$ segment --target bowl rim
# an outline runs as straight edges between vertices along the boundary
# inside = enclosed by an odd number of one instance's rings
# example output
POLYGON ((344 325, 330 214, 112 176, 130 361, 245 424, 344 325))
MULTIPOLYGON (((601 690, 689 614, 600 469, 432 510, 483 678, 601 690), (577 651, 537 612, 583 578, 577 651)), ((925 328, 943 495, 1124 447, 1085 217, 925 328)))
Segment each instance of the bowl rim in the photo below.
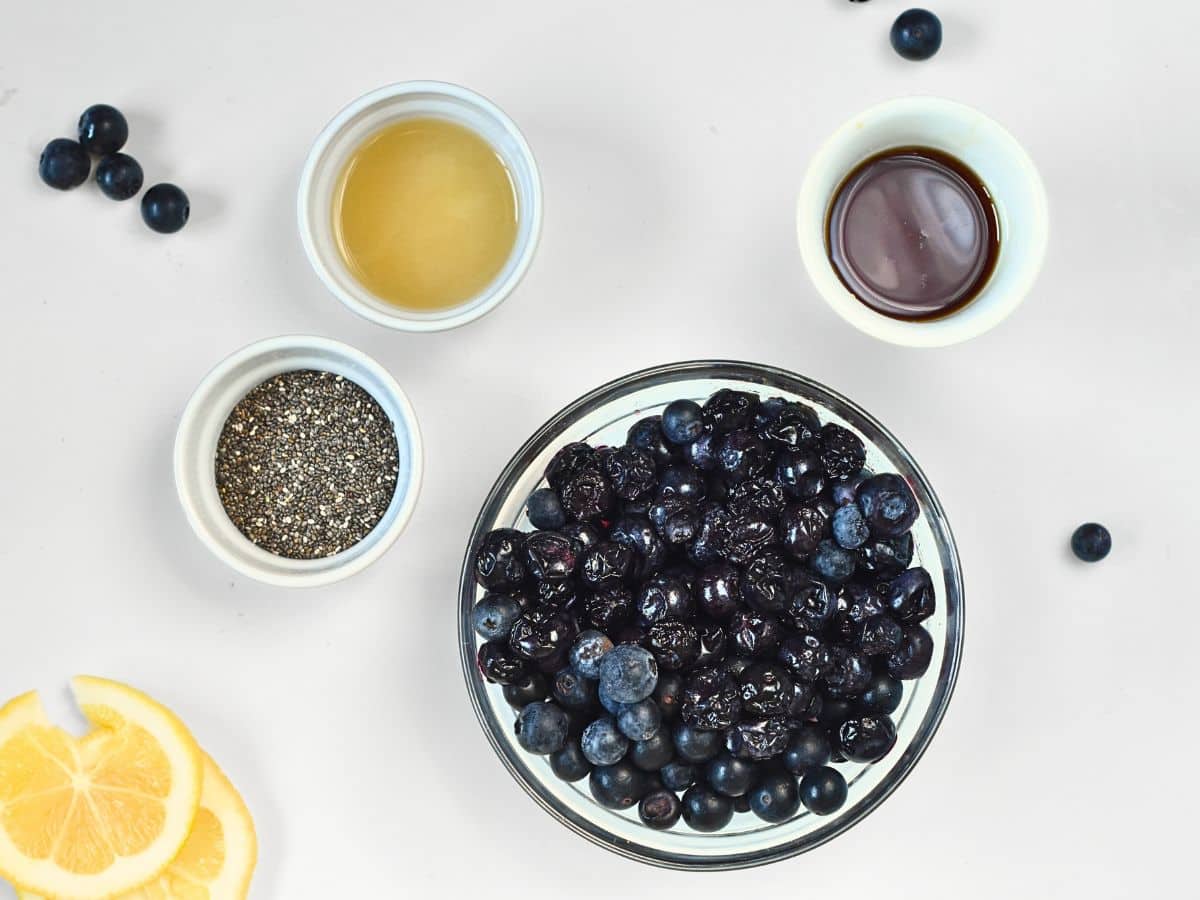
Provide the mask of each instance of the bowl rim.
POLYGON ((688 871, 713 871, 749 868, 787 859, 819 847, 853 827, 882 804, 911 773, 928 748, 943 721, 953 695, 960 669, 965 632, 965 593, 959 553, 943 507, 922 469, 900 441, 870 413, 838 392, 810 378, 774 366, 735 360, 691 360, 648 367, 605 383, 568 404, 545 422, 513 455, 489 491, 472 529, 459 575, 458 641, 463 674, 475 716, 503 767, 541 808, 589 842, 631 860, 664 868, 688 871), (687 376, 732 379, 768 387, 779 382, 796 384, 828 397, 836 412, 857 417, 874 429, 911 468, 944 535, 947 554, 945 571, 958 600, 953 618, 948 618, 943 662, 935 696, 912 742, 905 749, 891 774, 845 815, 836 815, 829 824, 815 832, 776 847, 712 857, 675 858, 671 854, 615 840, 602 827, 578 818, 572 811, 562 809, 524 776, 497 737, 485 707, 486 681, 479 675, 475 659, 475 636, 465 611, 473 603, 477 587, 470 571, 476 538, 512 489, 510 483, 526 468, 522 460, 536 448, 544 448, 564 427, 609 399, 614 392, 645 386, 648 381, 674 382, 687 376))

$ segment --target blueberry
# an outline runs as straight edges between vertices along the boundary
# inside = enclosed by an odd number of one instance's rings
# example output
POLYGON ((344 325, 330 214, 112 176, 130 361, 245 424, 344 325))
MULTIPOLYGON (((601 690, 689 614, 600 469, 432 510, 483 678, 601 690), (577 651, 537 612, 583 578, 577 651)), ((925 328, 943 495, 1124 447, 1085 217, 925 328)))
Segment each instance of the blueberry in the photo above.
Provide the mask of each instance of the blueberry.
POLYGON ((869 656, 889 655, 899 649, 903 643, 903 627, 891 617, 885 614, 869 616, 861 623, 855 636, 855 642, 859 651, 869 656))
POLYGON ((142 217, 147 226, 153 231, 164 234, 174 233, 182 229, 189 219, 190 205, 187 195, 176 184, 160 183, 149 188, 142 197, 141 204, 142 217))
POLYGON ((532 660, 544 660, 553 656, 561 650, 566 651, 576 636, 576 627, 572 617, 552 606, 542 606, 524 613, 515 620, 509 635, 509 646, 518 656, 532 660))
POLYGON ((816 447, 820 432, 820 423, 816 414, 810 407, 798 402, 784 402, 778 397, 763 403, 760 408, 760 415, 756 417, 755 424, 761 436, 770 443, 785 449, 800 450, 806 451, 816 447))
POLYGON ((788 720, 778 717, 757 720, 745 720, 737 724, 726 733, 726 747, 735 756, 746 759, 759 760, 766 760, 783 754, 786 750, 790 735, 788 720))
POLYGON ((777 535, 774 525, 767 521, 756 516, 744 516, 736 518, 731 522, 726 547, 728 560, 736 565, 745 566, 761 553, 775 543, 777 535))
POLYGON ((881 594, 884 603, 889 612, 899 621, 906 624, 920 622, 932 616, 936 609, 936 592, 930 574, 923 567, 915 567, 899 574, 884 587, 881 594))
POLYGON ((588 761, 596 766, 612 765, 623 759, 629 748, 629 741, 620 731, 615 720, 610 717, 603 717, 594 721, 584 729, 581 739, 581 748, 588 761))
POLYGON ((640 820, 647 826, 657 830, 665 830, 674 826, 679 820, 682 810, 679 798, 673 793, 668 790, 656 790, 647 794, 641 799, 638 812, 640 820))
POLYGON ((550 702, 528 704, 523 707, 518 715, 516 723, 516 732, 518 740, 522 747, 531 753, 542 755, 554 753, 562 749, 566 744, 568 736, 568 717, 560 707, 550 702))
POLYGON ((867 714, 882 715, 891 715, 899 706, 903 697, 903 682, 885 673, 877 673, 871 680, 858 699, 858 709, 867 714))
POLYGON ((663 431, 660 417, 652 416, 640 420, 633 425, 628 432, 626 442, 630 446, 648 452, 658 465, 669 465, 678 455, 677 449, 667 442, 663 431))
POLYGON ((663 671, 678 671, 687 669, 694 665, 699 658, 701 650, 699 636, 694 626, 688 623, 674 619, 668 619, 655 623, 649 627, 644 644, 654 656, 663 671))
POLYGON ((698 587, 699 595, 698 600, 701 611, 715 621, 727 621, 741 608, 740 574, 736 566, 723 562, 708 567, 701 572, 698 587))
POLYGON ((788 564, 782 555, 767 549, 750 563, 740 580, 740 590, 742 598, 752 608, 761 613, 776 613, 782 611, 789 598, 791 578, 788 564))
POLYGON ((658 677, 658 665, 652 654, 643 648, 630 645, 623 645, 615 648, 603 657, 600 664, 600 681, 607 694, 615 701, 623 703, 635 703, 648 697, 653 693, 658 677))
POLYGON ((121 201, 132 198, 140 191, 143 184, 143 171, 139 163, 132 157, 120 152, 101 158, 96 170, 96 181, 102 192, 111 199, 121 201))
POLYGON ((505 594, 489 593, 472 609, 471 620, 473 629, 484 641, 495 641, 507 639, 514 623, 522 612, 520 604, 512 597, 505 594))
POLYGON ((572 475, 560 488, 562 505, 568 517, 573 521, 588 522, 603 518, 611 513, 614 503, 612 487, 598 468, 585 468, 572 475))
POLYGON ((785 508, 780 518, 783 545, 795 558, 803 560, 808 558, 818 547, 821 541, 831 534, 830 518, 815 506, 796 504, 785 508))
POLYGON ((611 715, 615 717, 620 711, 623 704, 613 699, 607 692, 603 684, 604 683, 600 683, 597 692, 597 698, 601 706, 611 715))
POLYGON ((912 534, 909 532, 895 538, 872 538, 860 550, 861 569, 882 578, 893 577, 906 569, 913 559, 914 551, 912 534))
POLYGON ((751 762, 734 757, 726 752, 709 761, 705 769, 707 781, 714 791, 728 797, 742 796, 753 786, 758 774, 757 767, 751 762))
POLYGON ((784 754, 784 764, 788 771, 795 775, 800 776, 813 769, 826 765, 830 761, 832 750, 830 739, 825 729, 815 725, 806 725, 793 733, 784 754))
POLYGON ((565 581, 574 574, 578 561, 578 547, 568 538, 556 532, 550 531, 538 531, 526 536, 525 545, 526 565, 529 573, 535 580, 556 583, 565 581))
POLYGON ((526 577, 524 558, 525 534, 511 529, 499 529, 485 535, 474 557, 473 572, 476 582, 488 590, 501 591, 518 588, 526 577))
POLYGON ((845 480, 834 483, 830 491, 830 499, 837 506, 856 504, 859 489, 869 476, 864 472, 859 473, 845 480))
POLYGON ((660 770, 674 759, 675 751, 674 744, 668 731, 660 728, 652 737, 642 740, 633 741, 627 758, 638 768, 648 772, 656 772, 660 770))
POLYGON ((820 438, 819 455, 827 477, 836 481, 849 479, 861 471, 865 462, 865 448, 861 440, 854 433, 843 427, 833 423, 827 423, 822 429, 820 438))
POLYGON ((658 501, 649 509, 649 515, 658 533, 668 544, 675 545, 686 544, 694 540, 699 533, 701 524, 700 513, 693 504, 676 499, 658 501))
POLYGON ((718 467, 717 450, 721 437, 713 431, 705 431, 699 438, 684 447, 684 458, 694 466, 704 471, 713 471, 718 467))
POLYGON ((603 541, 603 535, 597 527, 588 523, 572 522, 558 529, 564 536, 570 539, 582 549, 587 550, 597 545, 603 541))
POLYGON ((574 442, 563 446, 552 458, 545 471, 546 479, 552 488, 561 490, 575 477, 585 471, 598 471, 599 464, 596 458, 596 451, 588 444, 581 442, 574 442))
POLYGON ((674 721, 678 716, 684 688, 683 678, 679 674, 671 672, 660 672, 658 682, 652 696, 659 708, 664 721, 674 721))
POLYGON ((753 394, 726 389, 722 389, 712 395, 704 404, 702 412, 705 423, 716 433, 725 433, 744 428, 751 423, 758 408, 758 398, 753 394))
POLYGON ((589 788, 595 800, 606 808, 617 810, 629 809, 637 803, 645 793, 646 777, 642 772, 627 762, 618 763, 593 769, 589 778, 589 788))
POLYGON ((664 574, 657 574, 645 583, 638 594, 637 607, 641 619, 649 625, 671 618, 685 620, 692 618, 694 606, 691 593, 687 585, 682 579, 664 574))
POLYGON ((565 746, 560 750, 550 755, 549 760, 552 771, 560 779, 567 782, 576 782, 587 776, 593 768, 584 755, 578 741, 569 739, 565 746))
POLYGON ((623 705, 617 716, 617 725, 621 733, 632 741, 639 742, 649 740, 658 734, 662 721, 661 713, 656 704, 650 698, 636 703, 623 705))
POLYGON ((937 16, 926 10, 917 8, 905 11, 896 20, 892 27, 890 37, 892 46, 899 55, 908 60, 917 61, 927 60, 937 53, 942 43, 942 25, 937 16))
POLYGON ((483 676, 490 682, 506 685, 519 682, 529 673, 528 661, 518 656, 510 650, 506 643, 484 643, 479 649, 477 656, 477 663, 483 676))
POLYGON ((588 679, 597 680, 600 674, 599 669, 601 658, 613 648, 613 643, 607 635, 599 631, 593 630, 588 630, 579 634, 570 652, 570 662, 572 666, 579 674, 588 679))
POLYGON ((762 476, 746 480, 733 487, 728 494, 727 503, 729 510, 735 517, 742 518, 772 519, 781 513, 786 503, 784 488, 771 478, 762 476))
POLYGON ((662 431, 666 438, 674 444, 683 445, 690 444, 700 437, 704 430, 703 412, 700 405, 691 400, 681 399, 668 404, 662 413, 662 431))
POLYGON ((566 515, 563 509, 558 495, 552 488, 541 488, 532 493, 527 502, 527 515, 534 528, 552 530, 562 528, 566 523, 566 515))
POLYGON ((711 667, 725 659, 727 653, 728 637, 724 628, 718 625, 707 624, 698 632, 699 644, 699 653, 694 663, 695 667, 711 667))
POLYGON ((825 677, 826 690, 831 696, 844 698, 859 696, 866 688, 872 676, 870 660, 862 653, 838 646, 833 651, 834 663, 832 669, 825 677))
POLYGON ((96 104, 83 111, 78 123, 79 142, 85 150, 93 154, 103 156, 116 153, 123 147, 128 137, 128 125, 124 116, 114 107, 104 104, 96 104))
POLYGON ((775 478, 790 499, 803 501, 812 500, 824 491, 826 482, 825 476, 820 459, 815 453, 804 450, 789 450, 780 454, 775 465, 775 478))
POLYGON ((549 687, 543 675, 536 672, 526 674, 517 680, 503 686, 503 695, 510 706, 519 709, 531 703, 546 699, 550 692, 549 687))
POLYGON ((689 560, 694 564, 701 566, 713 564, 725 556, 732 521, 732 517, 727 509, 716 501, 707 501, 699 505, 700 521, 699 530, 694 541, 687 548, 689 560))
POLYGON ((774 616, 751 611, 743 611, 735 614, 728 627, 728 631, 734 652, 744 657, 764 659, 773 657, 779 648, 782 638, 782 630, 778 619, 774 616))
POLYGON ((737 797, 731 798, 734 812, 737 813, 747 813, 752 810, 748 793, 737 797))
POLYGON ((895 745, 897 738, 895 724, 886 716, 868 716, 846 720, 841 726, 838 732, 839 743, 843 753, 849 760, 862 763, 873 763, 883 758, 895 745))
POLYGON ((870 531, 863 515, 857 506, 851 505, 845 505, 838 508, 834 514, 831 523, 833 536, 837 544, 843 548, 849 550, 857 549, 865 544, 870 536, 870 531))
POLYGON ((777 654, 777 658, 797 681, 804 683, 813 683, 825 677, 833 668, 834 660, 832 652, 817 635, 806 634, 799 636, 789 636, 783 642, 777 654))
POLYGON ((77 142, 63 138, 50 141, 42 151, 39 161, 39 174, 44 183, 59 190, 67 190, 77 187, 87 180, 91 169, 91 161, 85 149, 77 142))
POLYGON ((695 764, 702 763, 715 756, 723 749, 723 732, 715 730, 704 730, 682 722, 673 729, 672 736, 678 757, 685 762, 695 764))
POLYGON ((650 453, 630 446, 601 450, 599 456, 602 470, 617 497, 627 501, 635 500, 651 490, 654 485, 656 472, 654 460, 650 453))
POLYGON ((855 709, 854 701, 844 697, 837 697, 826 694, 824 697, 819 717, 819 723, 832 731, 836 731, 842 723, 853 716, 855 709))
POLYGON ((785 772, 772 772, 765 776, 759 784, 748 794, 751 809, 759 818, 769 823, 781 823, 791 818, 798 812, 801 804, 796 778, 785 772))
POLYGON ((675 498, 696 503, 704 499, 707 491, 707 485, 703 472, 694 466, 681 464, 672 466, 664 470, 659 481, 658 494, 660 498, 675 498))
POLYGON ((633 550, 610 541, 603 541, 583 552, 579 566, 580 576, 585 584, 593 588, 616 584, 631 577, 640 564, 635 555, 633 550))
POLYGON ((828 581, 836 583, 844 581, 851 577, 856 569, 858 558, 854 553, 843 548, 833 541, 826 539, 821 542, 811 556, 809 564, 813 571, 819 576, 828 581))
POLYGON ((686 679, 680 713, 682 721, 697 728, 716 730, 727 728, 736 722, 741 714, 741 696, 739 687, 734 677, 724 669, 707 668, 695 671, 686 679))
POLYGON ((803 804, 809 811, 817 815, 829 815, 842 807, 847 798, 847 786, 844 777, 836 770, 826 765, 807 772, 800 781, 800 797, 803 804))
POLYGON ((697 771, 693 765, 678 761, 672 761, 662 766, 659 772, 660 778, 667 789, 674 791, 684 791, 696 781, 697 771))
POLYGON ((755 664, 743 671, 739 677, 739 686, 741 705, 744 715, 753 718, 764 718, 786 714, 792 702, 794 694, 793 683, 781 665, 773 664, 755 664))
POLYGON ((749 430, 738 430, 727 434, 719 445, 717 454, 718 464, 730 483, 735 484, 758 475, 766 469, 771 459, 771 455, 762 439, 749 430))
POLYGON ((1097 562, 1105 558, 1110 552, 1112 543, 1110 532, 1102 525, 1095 523, 1087 523, 1078 527, 1073 534, 1071 540, 1071 548, 1076 557, 1085 562, 1097 562))
POLYGON ((833 620, 838 610, 837 598, 824 582, 798 573, 789 583, 789 596, 783 612, 784 619, 796 630, 804 634, 819 634, 825 630, 833 620))
POLYGON ((568 668, 558 671, 552 680, 552 690, 555 700, 564 707, 578 709, 589 709, 597 702, 596 696, 597 692, 595 682, 585 678, 573 669, 568 668))
POLYGON ((609 538, 616 543, 632 550, 640 557, 643 573, 653 572, 661 566, 666 554, 666 547, 655 531, 648 517, 644 515, 623 515, 611 524, 609 538))
POLYGON ((911 680, 919 677, 927 671, 931 662, 933 651, 933 639, 921 625, 910 625, 904 629, 904 640, 899 650, 888 656, 886 661, 888 673, 894 677, 903 680, 911 680))
POLYGON ((729 798, 721 795, 706 786, 697 784, 688 789, 684 794, 682 800, 684 821, 693 830, 701 832, 716 832, 728 825, 733 815, 733 807, 729 798))
POLYGON ((901 476, 891 473, 884 473, 868 479, 858 491, 857 503, 873 536, 885 538, 896 537, 910 530, 919 516, 919 506, 907 482, 901 476))
POLYGON ((589 621, 598 629, 604 631, 616 631, 633 617, 634 611, 633 596, 627 587, 618 584, 603 587, 589 595, 585 601, 585 608, 589 621))

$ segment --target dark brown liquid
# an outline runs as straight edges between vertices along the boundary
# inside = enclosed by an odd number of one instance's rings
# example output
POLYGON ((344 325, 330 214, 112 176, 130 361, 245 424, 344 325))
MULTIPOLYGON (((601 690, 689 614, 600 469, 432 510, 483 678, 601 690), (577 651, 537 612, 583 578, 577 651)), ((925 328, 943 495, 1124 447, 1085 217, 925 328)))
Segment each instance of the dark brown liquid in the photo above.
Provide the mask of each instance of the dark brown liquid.
POLYGON ((908 147, 891 149, 865 160, 848 175, 834 196, 827 223, 827 251, 844 285, 864 304, 890 317, 908 320, 925 320, 943 317, 964 307, 979 294, 993 273, 1000 247, 999 220, 992 197, 981 179, 960 160, 932 148, 908 147))

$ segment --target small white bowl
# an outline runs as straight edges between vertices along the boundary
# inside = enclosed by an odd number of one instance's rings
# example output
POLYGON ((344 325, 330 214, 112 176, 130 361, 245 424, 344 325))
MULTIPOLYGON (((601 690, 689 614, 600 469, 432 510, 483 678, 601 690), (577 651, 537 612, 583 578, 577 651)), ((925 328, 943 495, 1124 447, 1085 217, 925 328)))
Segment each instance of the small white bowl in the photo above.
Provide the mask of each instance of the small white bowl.
POLYGON ((174 474, 179 499, 190 525, 204 544, 218 557, 240 573, 276 586, 301 587, 327 585, 360 571, 380 557, 406 527, 417 501, 422 477, 422 443, 414 411, 402 389, 381 365, 356 349, 333 340, 311 336, 281 336, 256 342, 232 354, 205 376, 189 400, 179 424, 174 449, 174 474), (384 515, 369 534, 353 546, 331 557, 309 560, 296 560, 278 556, 255 545, 236 528, 220 501, 215 478, 215 456, 219 436, 232 409, 251 389, 280 373, 305 369, 334 372, 356 383, 374 397, 393 422, 399 450, 399 468, 395 493, 384 515))
POLYGON ((299 233, 306 255, 317 274, 342 304, 371 321, 396 329, 421 332, 440 331, 467 324, 493 309, 512 292, 530 266, 540 235, 543 211, 540 176, 531 149, 513 121, 491 101, 461 86, 431 81, 413 81, 389 85, 367 93, 341 110, 319 134, 310 152, 300 180, 297 203, 299 233), (480 294, 455 307, 433 312, 407 311, 377 296, 363 286, 347 268, 336 246, 333 223, 333 200, 337 182, 349 158, 368 136, 394 121, 416 117, 437 117, 472 129, 493 147, 507 168, 514 182, 518 222, 515 245, 503 269, 480 294))
POLYGON ((1031 158, 1011 134, 992 119, 966 105, 934 97, 910 97, 881 103, 848 120, 822 147, 811 162, 800 191, 797 216, 798 239, 805 266, 822 296, 845 320, 867 334, 895 344, 919 347, 943 346, 965 341, 993 328, 1021 304, 1034 283, 1045 257, 1049 227, 1048 205, 1044 185, 1031 158), (982 291, 967 306, 943 318, 923 321, 905 321, 885 316, 862 303, 845 287, 830 261, 827 245, 827 216, 836 192, 850 172, 865 159, 888 149, 905 146, 923 146, 941 150, 959 159, 979 175, 993 196, 1000 222, 1000 252, 994 272, 982 291))

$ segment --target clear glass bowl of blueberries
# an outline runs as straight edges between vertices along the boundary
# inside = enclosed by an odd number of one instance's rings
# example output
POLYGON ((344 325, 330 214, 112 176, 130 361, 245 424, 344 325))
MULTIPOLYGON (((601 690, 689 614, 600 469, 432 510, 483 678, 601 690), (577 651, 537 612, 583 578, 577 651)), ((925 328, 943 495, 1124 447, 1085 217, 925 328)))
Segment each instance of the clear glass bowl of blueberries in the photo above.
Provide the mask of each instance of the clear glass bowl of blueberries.
POLYGON ((948 705, 959 667, 963 630, 963 591, 958 555, 940 504, 913 458, 883 426, 856 405, 820 384, 782 370, 747 363, 702 361, 667 365, 620 378, 574 402, 535 433, 504 470, 483 506, 468 546, 460 584, 460 648, 470 698, 485 732, 504 765, 537 803, 577 833, 628 858, 680 869, 725 869, 761 864, 804 852, 843 832, 880 804, 910 772, 932 739, 948 705))

